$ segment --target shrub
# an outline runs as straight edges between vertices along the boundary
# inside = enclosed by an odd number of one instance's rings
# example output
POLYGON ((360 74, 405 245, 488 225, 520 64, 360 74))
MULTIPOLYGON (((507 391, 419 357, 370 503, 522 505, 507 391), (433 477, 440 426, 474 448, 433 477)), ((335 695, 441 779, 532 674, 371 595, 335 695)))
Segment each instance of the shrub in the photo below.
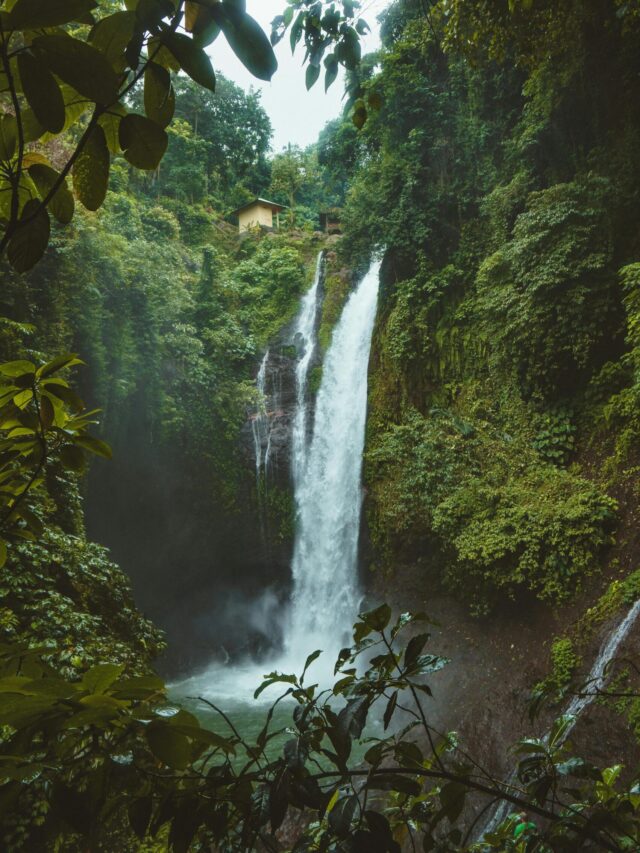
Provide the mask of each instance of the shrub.
POLYGON ((484 421, 469 422, 447 411, 425 418, 414 411, 403 423, 378 436, 367 455, 367 479, 370 487, 373 538, 382 553, 400 555, 422 550, 433 555, 432 562, 447 588, 466 599, 475 614, 487 613, 499 598, 529 592, 541 599, 561 601, 579 586, 583 577, 597 570, 600 551, 610 542, 617 504, 585 479, 540 461, 538 454, 522 441, 516 441, 484 421), (417 545, 432 540, 436 549, 417 545))
POLYGON ((522 389, 528 396, 538 391, 545 399, 553 399, 565 392, 570 393, 604 361, 603 353, 611 353, 611 343, 618 334, 620 325, 618 288, 607 209, 611 191, 608 182, 601 178, 591 177, 583 181, 556 185, 542 191, 530 194, 526 210, 517 217, 511 240, 482 264, 477 279, 479 316, 486 325, 496 358, 517 376, 522 389))

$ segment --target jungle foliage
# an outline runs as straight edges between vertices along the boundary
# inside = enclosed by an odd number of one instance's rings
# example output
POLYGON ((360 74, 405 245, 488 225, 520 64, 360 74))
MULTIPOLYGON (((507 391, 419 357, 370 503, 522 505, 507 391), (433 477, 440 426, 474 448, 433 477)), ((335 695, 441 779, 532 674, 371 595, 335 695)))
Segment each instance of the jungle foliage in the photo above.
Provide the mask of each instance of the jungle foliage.
POLYGON ((225 713, 212 706, 226 724, 225 736, 202 728, 194 715, 170 704, 162 681, 154 676, 128 677, 118 664, 93 665, 79 680, 64 680, 39 660, 37 652, 26 648, 0 648, 2 667, 0 721, 10 733, 2 746, 0 818, 15 819, 22 809, 37 806, 38 819, 23 842, 45 848, 62 844, 68 850, 107 846, 134 850, 163 837, 171 850, 208 849, 212 844, 225 851, 281 850, 278 833, 290 811, 304 809, 312 819, 299 833, 291 849, 399 853, 402 843, 420 844, 425 851, 572 851, 589 844, 610 851, 635 850, 640 839, 640 796, 637 782, 623 783, 621 765, 600 769, 572 754, 567 738, 573 719, 558 717, 545 739, 527 738, 516 745, 517 777, 504 786, 481 769, 452 733, 440 734, 429 725, 422 700, 447 660, 424 651, 429 638, 422 615, 405 613, 393 624, 387 605, 361 615, 354 627, 354 644, 342 650, 334 668, 337 679, 332 689, 321 690, 310 676, 319 651, 308 656, 302 675, 274 672, 256 689, 256 696, 277 685, 285 690, 271 707, 254 742, 241 736, 225 713), (465 808, 479 809, 493 801, 507 801, 513 812, 477 845, 464 819, 465 808), (353 743, 366 736, 366 724, 379 705, 383 709, 384 731, 369 737, 363 764, 351 761, 353 743), (292 725, 281 731, 272 725, 274 708, 283 700, 293 703, 292 725), (272 741, 286 733, 288 739, 279 755, 269 748, 272 741), (359 674, 357 662, 365 656, 369 661, 359 674), (404 635, 411 626, 415 634, 404 645, 404 635))
MULTIPOLYGON (((86 541, 78 488, 85 452, 108 456, 112 444, 122 464, 110 474, 93 467, 103 498, 92 502, 96 531, 108 507, 144 583, 158 593, 175 565, 188 588, 194 529, 207 529, 205 558, 239 548, 240 536, 224 543, 211 522, 243 511, 238 441, 259 353, 294 312, 319 245, 309 230, 236 242, 222 215, 265 186, 289 199, 309 227, 320 174, 332 203, 345 202, 343 256, 358 270, 374 248, 385 249, 383 292, 373 354, 366 465, 367 503, 376 561, 390 571, 399 561, 418 562, 426 582, 442 583, 482 616, 506 597, 564 602, 602 566, 616 527, 616 494, 637 493, 639 366, 638 178, 640 172, 639 5, 628 0, 398 1, 383 16, 383 50, 361 63, 357 36, 366 30, 355 3, 289 2, 272 35, 305 46, 309 87, 322 76, 329 87, 340 63, 349 70, 347 112, 324 131, 316 151, 288 151, 267 165, 269 126, 258 100, 217 79, 220 103, 209 96, 215 80, 204 48, 222 31, 248 68, 265 78, 273 72, 273 53, 240 1, 188 2, 185 33, 178 32, 184 4, 161 0, 110 2, 6 0, 0 6, 0 158, 4 183, 3 243, 15 272, 4 267, 0 338, 1 366, 0 531, 9 547, 1 570, 0 802, 3 842, 8 848, 121 849, 279 849, 278 831, 297 808, 314 817, 295 838, 296 850, 394 851, 413 841, 426 850, 465 850, 472 844, 473 815, 493 800, 510 802, 514 813, 475 850, 634 850, 639 844, 639 781, 618 765, 599 769, 573 754, 567 736, 573 721, 561 717, 546 736, 517 744, 517 781, 505 784, 477 766, 452 734, 433 732, 420 699, 446 661, 424 652, 429 636, 415 632, 403 649, 400 631, 421 631, 419 618, 405 615, 393 626, 386 606, 362 615, 336 667, 337 685, 325 693, 303 676, 273 673, 266 684, 284 684, 295 709, 282 755, 272 754, 271 713, 255 742, 204 730, 193 715, 172 705, 163 682, 148 670, 163 638, 133 607, 128 582, 103 549, 86 541), (61 350, 80 351, 89 363, 79 381, 82 395, 103 407, 100 439, 64 373, 75 361, 61 350), (364 765, 354 766, 352 748, 380 707, 385 733, 371 740, 364 765)), ((557 638, 552 648, 552 673, 539 691, 555 698, 590 689, 574 682, 581 645, 574 636, 557 638)), ((319 334, 325 347, 350 283, 332 270, 319 334)), ((636 727, 640 712, 630 670, 612 685, 636 727)), ((610 614, 639 593, 635 583, 607 592, 598 612, 610 614)))
POLYGON ((564 600, 603 565, 615 528, 616 504, 611 496, 623 480, 632 488, 638 444, 634 318, 637 300, 639 137, 638 4, 603 0, 593 3, 398 2, 382 15, 383 49, 360 85, 381 100, 354 140, 351 115, 329 128, 321 150, 327 171, 339 176, 343 161, 355 163, 344 210, 346 256, 355 268, 375 245, 385 249, 382 304, 374 342, 366 464, 369 520, 375 547, 374 563, 392 572, 396 563, 421 561, 427 577, 466 597, 473 612, 485 613, 505 596, 564 600))

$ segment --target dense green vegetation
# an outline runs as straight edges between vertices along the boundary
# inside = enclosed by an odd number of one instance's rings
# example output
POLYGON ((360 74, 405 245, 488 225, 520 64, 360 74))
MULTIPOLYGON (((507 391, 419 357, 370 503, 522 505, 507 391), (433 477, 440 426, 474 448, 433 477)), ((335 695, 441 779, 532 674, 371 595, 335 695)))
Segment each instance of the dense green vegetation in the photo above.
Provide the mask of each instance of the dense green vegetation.
MULTIPOLYGON (((441 588, 463 601, 474 618, 488 615, 510 601, 566 604, 585 588, 596 604, 551 644, 548 676, 535 687, 532 711, 583 690, 581 666, 604 625, 638 597, 633 506, 638 496, 640 417, 640 249, 638 233, 640 161, 640 11, 636 2, 529 0, 394 1, 382 18, 382 50, 361 62, 358 36, 366 30, 354 3, 291 2, 274 23, 273 42, 287 36, 307 49, 307 85, 334 83, 339 64, 348 69, 346 113, 325 127, 316 145, 269 156, 270 124, 258 98, 215 74, 204 50, 221 30, 250 71, 268 79, 275 69, 273 52, 239 1, 185 3, 187 35, 178 32, 183 2, 63 0, 0 2, 1 167, 0 424, 0 832, 5 849, 128 850, 278 849, 393 852, 414 841, 425 850, 465 850, 472 844, 471 810, 500 798, 534 818, 525 826, 512 816, 477 849, 526 851, 635 850, 640 842, 638 781, 618 765, 602 769, 574 755, 565 737, 572 721, 560 717, 547 737, 518 743, 518 785, 505 788, 475 765, 455 736, 433 731, 417 698, 446 660, 423 652, 429 637, 407 613, 394 624, 386 605, 363 615, 336 667, 337 685, 326 699, 302 676, 273 674, 296 704, 283 755, 269 753, 271 714, 256 742, 209 732, 187 711, 174 708, 152 666, 166 640, 134 606, 129 578, 93 539, 109 541, 142 600, 168 629, 175 661, 192 663, 223 639, 232 646, 247 627, 224 615, 227 588, 253 585, 256 544, 255 503, 263 499, 278 546, 292 538, 292 497, 281 484, 267 491, 243 458, 242 431, 255 400, 255 365, 297 309, 325 240, 314 232, 319 207, 344 205, 344 238, 329 258, 318 337, 325 352, 353 279, 375 250, 384 251, 382 296, 373 349, 365 470, 372 565, 392 581, 398 565, 409 565, 425 587, 441 588), (228 217, 234 207, 264 192, 289 206, 283 233, 238 236, 228 217), (350 754, 375 706, 382 708, 384 732, 356 768, 350 754), (290 840, 279 832, 294 808, 312 817, 290 840), (399 728, 400 706, 411 698, 414 727, 399 728), (87 414, 72 386, 101 411, 87 414), (396 639, 409 625, 413 634, 405 647, 396 639)), ((640 709, 633 665, 621 660, 599 701, 613 706, 640 732, 640 709)), ((259 566, 261 584, 274 581, 273 566, 259 566)), ((309 377, 312 393, 320 385, 321 365, 309 377)))
MULTIPOLYGON (((89 528, 98 541, 107 541, 132 575, 145 607, 163 622, 173 594, 190 595, 199 572, 209 571, 211 554, 218 554, 216 575, 204 580, 221 590, 239 562, 233 544, 254 482, 242 458, 239 434, 255 395, 255 365, 270 338, 295 312, 299 295, 310 282, 319 245, 310 232, 237 241, 233 228, 211 209, 212 199, 190 204, 171 194, 161 195, 153 183, 144 183, 123 164, 112 165, 112 188, 98 214, 78 212, 72 226, 54 233, 48 254, 28 278, 6 276, 2 296, 3 311, 15 319, 36 324, 38 334, 8 335, 3 352, 8 359, 36 349, 50 354, 67 349, 80 352, 87 363, 78 377, 84 397, 101 409, 101 434, 111 443, 119 465, 98 464, 89 480, 89 528), (159 518, 172 531, 168 542, 156 535, 159 518), (186 567, 183 578, 172 571, 178 561, 186 567)), ((171 149, 162 168, 168 188, 174 182, 171 149)), ((188 633, 176 657, 188 647, 188 633)))
MULTIPOLYGON (((398 561, 420 561, 428 578, 466 597, 474 613, 486 612, 501 597, 528 594, 561 602, 601 567, 615 526, 617 486, 637 463, 637 412, 634 317, 637 298, 639 134, 636 40, 638 23, 634 4, 514 3, 511 9, 471 2, 451 5, 395 2, 385 17, 379 65, 362 85, 382 101, 349 149, 357 165, 345 207, 346 253, 354 265, 375 246, 386 247, 383 303, 376 334, 367 456, 368 510, 378 564, 392 571, 398 561)), ((350 131, 348 115, 326 148, 337 172, 350 131)))

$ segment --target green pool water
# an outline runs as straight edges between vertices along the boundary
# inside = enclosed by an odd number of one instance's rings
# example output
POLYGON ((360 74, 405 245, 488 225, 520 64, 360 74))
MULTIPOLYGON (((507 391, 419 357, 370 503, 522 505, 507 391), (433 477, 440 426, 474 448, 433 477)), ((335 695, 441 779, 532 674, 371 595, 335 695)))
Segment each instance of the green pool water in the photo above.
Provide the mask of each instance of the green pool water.
MULTIPOLYGON (((171 685, 169 693, 171 699, 197 716, 202 726, 224 737, 233 735, 229 724, 222 715, 213 709, 207 702, 219 708, 230 721, 240 736, 250 744, 254 744, 266 721, 270 707, 286 689, 287 685, 275 685, 266 689, 257 700, 253 698, 254 691, 261 683, 265 674, 279 668, 251 663, 232 667, 212 667, 171 685)), ((264 752, 269 760, 277 758, 287 740, 292 738, 294 731, 293 712, 296 704, 294 700, 285 697, 275 708, 269 727, 270 732, 283 731, 268 742, 264 752)), ((352 755, 354 761, 359 762, 368 747, 367 738, 381 735, 382 727, 377 721, 371 721, 364 733, 360 743, 354 744, 352 755)), ((328 671, 320 666, 314 678, 307 678, 306 683, 330 684, 332 680, 328 671)), ((246 763, 246 754, 239 748, 232 762, 237 769, 246 763)), ((332 704, 338 711, 342 703, 337 697, 332 704)))

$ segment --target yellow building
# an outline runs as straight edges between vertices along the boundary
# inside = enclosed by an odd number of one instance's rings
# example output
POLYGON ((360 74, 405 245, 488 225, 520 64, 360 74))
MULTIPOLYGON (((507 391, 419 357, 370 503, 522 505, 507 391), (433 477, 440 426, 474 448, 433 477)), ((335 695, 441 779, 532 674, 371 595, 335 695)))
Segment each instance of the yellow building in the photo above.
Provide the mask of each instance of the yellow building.
POLYGON ((257 198, 235 210, 232 215, 238 216, 239 232, 243 233, 252 228, 259 227, 270 229, 274 229, 274 213, 275 215, 275 227, 279 228, 280 224, 279 215, 284 207, 267 199, 257 198))

